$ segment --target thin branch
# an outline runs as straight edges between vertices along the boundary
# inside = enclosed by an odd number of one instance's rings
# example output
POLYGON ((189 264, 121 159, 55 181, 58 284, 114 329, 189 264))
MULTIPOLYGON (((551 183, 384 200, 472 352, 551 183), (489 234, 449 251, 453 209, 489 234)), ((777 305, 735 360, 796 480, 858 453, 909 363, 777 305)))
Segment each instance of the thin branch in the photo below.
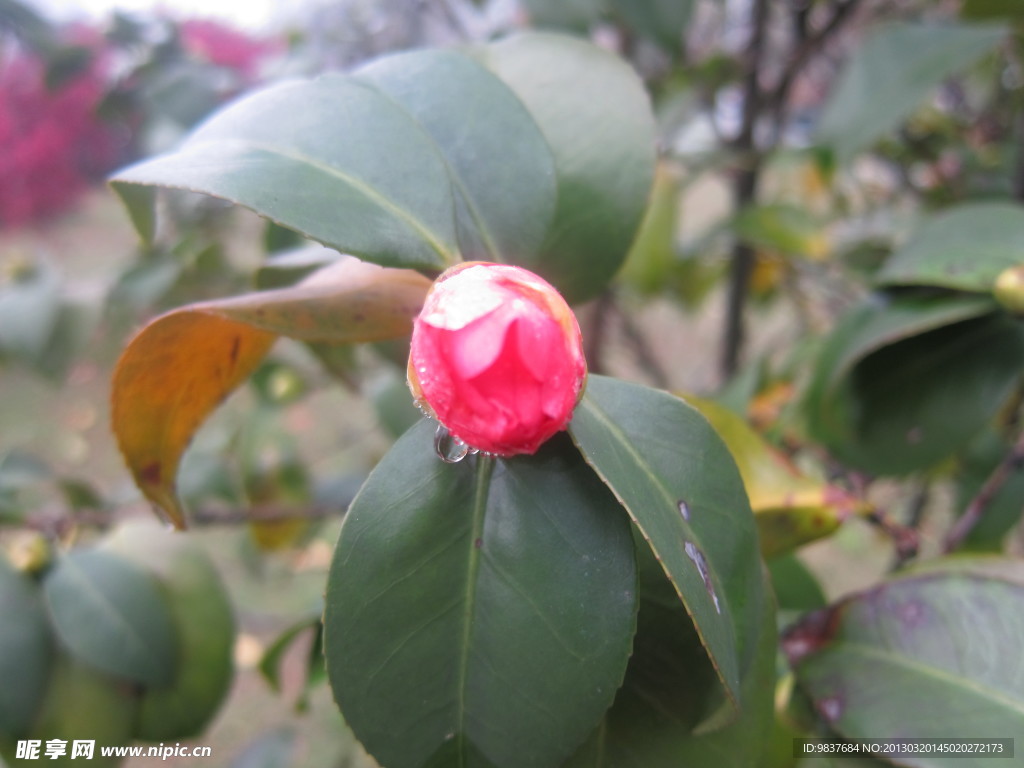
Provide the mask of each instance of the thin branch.
POLYGON ((767 109, 774 115, 774 140, 777 141, 788 116, 789 97, 796 80, 807 64, 846 23, 863 0, 846 0, 833 6, 831 15, 819 29, 802 40, 785 66, 776 86, 765 97, 767 109))
POLYGON ((943 548, 946 553, 955 551, 980 521, 996 496, 1002 489, 1013 473, 1024 467, 1024 433, 1022 431, 1013 447, 991 473, 967 507, 963 515, 956 521, 947 534, 943 548))
POLYGON ((655 387, 666 389, 670 388, 670 378, 664 367, 658 359, 644 334, 636 325, 630 315, 616 306, 615 310, 620 321, 623 333, 629 343, 638 363, 644 370, 650 378, 655 387))
MULTIPOLYGON (((766 0, 754 0, 751 18, 751 32, 744 84, 742 121, 739 132, 732 144, 741 161, 733 185, 733 205, 737 212, 755 201, 762 162, 756 153, 755 131, 761 112, 763 95, 759 80, 765 52, 770 3, 766 0)), ((738 239, 732 250, 724 334, 722 348, 721 373, 724 380, 730 379, 737 369, 745 335, 743 320, 755 258, 754 248, 738 239)))

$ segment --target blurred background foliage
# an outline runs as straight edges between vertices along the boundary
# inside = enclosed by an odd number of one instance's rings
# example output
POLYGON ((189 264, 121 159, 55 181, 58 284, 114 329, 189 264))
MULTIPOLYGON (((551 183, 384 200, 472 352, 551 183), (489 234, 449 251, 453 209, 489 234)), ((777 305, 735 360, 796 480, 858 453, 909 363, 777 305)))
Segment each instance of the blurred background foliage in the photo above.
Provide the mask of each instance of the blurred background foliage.
MULTIPOLYGON (((337 255, 217 200, 178 191, 160 198, 160 225, 150 245, 140 245, 103 179, 118 166, 169 149, 216 107, 263 83, 352 66, 389 51, 483 41, 526 26, 586 36, 630 61, 649 87, 658 121, 659 166, 644 225, 615 281, 597 298, 578 307, 591 370, 718 400, 700 407, 735 452, 765 538, 785 551, 828 532, 830 537, 772 563, 783 610, 800 611, 822 604, 814 576, 829 599, 872 585, 896 563, 953 548, 1020 555, 1024 451, 1020 418, 1024 351, 1019 318, 1023 280, 1010 273, 1024 261, 1024 79, 1022 6, 1012 0, 674 0, 337 0, 300 7, 286 25, 256 33, 167 11, 111 14, 97 21, 55 22, 23 0, 0 0, 0 543, 16 569, 43 570, 52 550, 94 541, 122 521, 147 514, 108 433, 108 385, 113 362, 132 330, 149 317, 182 303, 293 283, 337 255), (763 467, 779 460, 793 473, 783 478, 763 467), (805 531, 816 514, 828 518, 819 533, 805 531)), ((213 556, 238 621, 231 654, 239 671, 222 711, 197 743, 213 744, 218 765, 372 766, 345 729, 325 687, 318 649, 320 598, 341 514, 376 461, 417 416, 404 385, 405 352, 400 343, 331 348, 282 341, 252 379, 202 430, 186 456, 178 485, 197 529, 195 546, 213 556)), ((765 766, 793 765, 783 747, 765 766)))

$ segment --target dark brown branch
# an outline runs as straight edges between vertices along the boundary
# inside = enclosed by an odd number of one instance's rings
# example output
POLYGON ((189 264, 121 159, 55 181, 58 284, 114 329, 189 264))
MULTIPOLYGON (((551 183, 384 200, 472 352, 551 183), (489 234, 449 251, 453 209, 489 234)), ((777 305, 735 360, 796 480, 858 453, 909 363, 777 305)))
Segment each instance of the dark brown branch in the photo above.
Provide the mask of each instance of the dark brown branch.
MULTIPOLYGON (((766 36, 770 5, 769 0, 754 0, 751 18, 751 32, 743 91, 743 109, 740 130, 732 145, 741 160, 733 185, 733 207, 737 212, 755 201, 760 172, 761 161, 756 152, 755 131, 761 112, 763 95, 759 79, 766 46, 766 36)), ((731 253, 728 299, 720 368, 723 380, 729 380, 736 371, 744 340, 744 328, 743 319, 755 257, 754 249, 742 241, 737 241, 731 253)))
POLYGON ((952 526, 944 541, 944 553, 955 551, 980 521, 997 494, 1001 491, 1013 472, 1024 466, 1024 432, 1022 432, 1013 447, 991 473, 967 507, 964 513, 952 526))
POLYGON ((658 359, 644 334, 636 325, 630 315, 616 307, 616 313, 619 318, 623 332, 637 361, 656 387, 666 389, 670 388, 670 377, 658 359))

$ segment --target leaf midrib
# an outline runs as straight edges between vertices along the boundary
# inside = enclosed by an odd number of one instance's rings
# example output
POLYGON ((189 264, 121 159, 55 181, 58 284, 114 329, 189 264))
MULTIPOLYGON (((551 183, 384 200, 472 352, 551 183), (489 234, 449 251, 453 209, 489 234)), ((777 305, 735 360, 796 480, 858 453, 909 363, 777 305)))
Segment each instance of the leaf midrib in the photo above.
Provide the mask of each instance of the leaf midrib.
POLYGON ((134 626, 124 618, 123 614, 116 607, 96 585, 94 581, 87 577, 85 569, 73 560, 68 558, 61 566, 68 571, 71 582, 78 585, 82 592, 92 600, 93 605, 97 607, 110 621, 118 626, 128 641, 152 661, 156 658, 148 642, 136 631, 134 626))
POLYGON ((1014 712, 1024 717, 1024 701, 1016 701, 1003 692, 985 685, 980 685, 974 680, 956 675, 941 668, 919 662, 907 656, 880 649, 864 643, 845 641, 835 650, 860 655, 914 672, 972 693, 979 697, 1005 706, 1014 712))
MULTIPOLYGON (((447 267, 460 261, 459 255, 450 253, 435 233, 422 221, 391 201, 388 197, 373 186, 341 169, 325 163, 299 151, 273 146, 247 139, 236 139, 219 138, 200 141, 192 141, 187 148, 209 145, 220 147, 227 145, 234 145, 263 152, 305 164, 327 175, 340 179, 365 197, 393 215, 416 231, 441 258, 447 267)), ((455 225, 453 208, 453 230, 455 225)), ((433 138, 425 134, 432 142, 433 138)))
MULTIPOLYGON (((625 450, 634 463, 650 481, 670 508, 674 508, 677 503, 657 475, 652 472, 622 431, 591 398, 584 396, 579 406, 590 413, 616 440, 625 450)), ((738 693, 726 679, 716 655, 712 653, 705 632, 696 619, 694 613, 675 578, 667 571, 665 558, 660 558, 662 568, 691 619, 703 646, 706 650, 718 677, 730 699, 737 702, 738 693)), ((642 532, 652 550, 658 553, 643 526, 632 510, 630 504, 622 497, 617 489, 607 484, 642 532)), ((720 597, 725 609, 724 614, 731 616, 729 605, 729 597, 724 590, 718 590, 722 593, 720 597)), ((689 524, 683 523, 695 544, 700 546, 700 539, 689 524)), ((605 481, 605 475, 587 459, 586 452, 581 449, 581 453, 594 470, 605 481)))
POLYGON ((467 751, 465 722, 467 706, 466 697, 469 668, 469 653, 473 624, 480 565, 482 557, 481 549, 476 546, 476 541, 482 537, 485 517, 495 459, 489 456, 478 456, 477 461, 471 528, 470 532, 466 584, 464 598, 463 623, 460 650, 461 654, 457 679, 457 707, 456 716, 458 747, 457 751, 458 767, 462 768, 466 765, 467 751))

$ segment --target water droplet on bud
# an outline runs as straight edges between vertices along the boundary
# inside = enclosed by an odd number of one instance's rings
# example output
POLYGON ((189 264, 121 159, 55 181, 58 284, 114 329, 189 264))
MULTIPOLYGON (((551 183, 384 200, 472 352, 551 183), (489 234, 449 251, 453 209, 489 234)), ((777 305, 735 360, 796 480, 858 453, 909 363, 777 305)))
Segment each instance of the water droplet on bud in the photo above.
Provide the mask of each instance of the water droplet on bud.
POLYGON ((458 438, 452 435, 444 425, 439 424, 435 432, 434 443, 435 451, 440 459, 447 463, 456 463, 462 460, 469 454, 470 450, 469 446, 458 438))

